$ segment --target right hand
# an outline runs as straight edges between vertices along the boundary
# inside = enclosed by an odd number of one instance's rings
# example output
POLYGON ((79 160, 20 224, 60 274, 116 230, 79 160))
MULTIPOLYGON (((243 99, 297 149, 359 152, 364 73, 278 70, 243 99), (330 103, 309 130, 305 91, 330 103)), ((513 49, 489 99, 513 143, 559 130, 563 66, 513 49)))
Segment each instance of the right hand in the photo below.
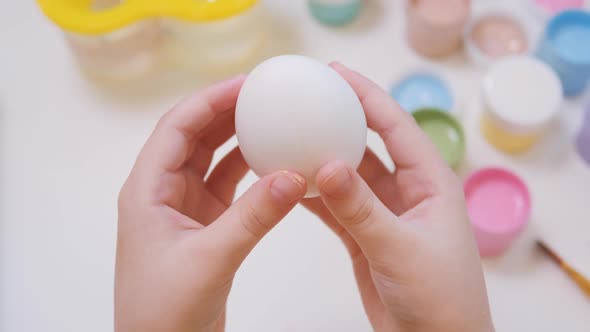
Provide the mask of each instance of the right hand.
POLYGON ((332 64, 333 68, 353 87, 362 103, 371 129, 378 132, 397 168, 392 174, 372 152, 368 150, 357 172, 337 161, 325 165, 319 172, 316 178, 322 197, 305 200, 304 205, 318 216, 342 239, 351 256, 355 275, 365 309, 375 331, 476 332, 494 330, 491 317, 481 265, 467 214, 461 182, 442 159, 434 146, 419 128, 411 116, 400 108, 390 96, 370 80, 338 64, 332 64))

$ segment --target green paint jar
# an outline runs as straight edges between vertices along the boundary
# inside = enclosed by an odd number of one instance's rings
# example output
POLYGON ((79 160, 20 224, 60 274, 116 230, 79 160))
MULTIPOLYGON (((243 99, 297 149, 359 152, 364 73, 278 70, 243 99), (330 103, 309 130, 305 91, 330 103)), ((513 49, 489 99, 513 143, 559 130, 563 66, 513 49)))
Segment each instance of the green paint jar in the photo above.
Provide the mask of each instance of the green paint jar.
POLYGON ((317 20, 323 24, 337 26, 346 24, 352 22, 360 13, 362 6, 362 0, 309 0, 308 3, 310 12, 317 20))
POLYGON ((422 109, 413 113, 413 116, 420 127, 427 135, 437 147, 442 156, 451 167, 455 169, 459 166, 463 159, 466 151, 465 136, 464 131, 462 126, 454 116, 446 112, 436 109, 422 109))

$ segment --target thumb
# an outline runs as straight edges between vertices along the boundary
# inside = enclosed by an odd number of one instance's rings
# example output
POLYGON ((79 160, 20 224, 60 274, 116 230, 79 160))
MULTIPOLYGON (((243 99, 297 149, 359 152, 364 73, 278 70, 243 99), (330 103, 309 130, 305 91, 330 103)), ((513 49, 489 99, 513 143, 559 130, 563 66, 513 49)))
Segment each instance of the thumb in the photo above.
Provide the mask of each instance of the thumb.
POLYGON ((318 173, 316 178, 322 199, 329 210, 336 219, 350 234, 355 240, 369 261, 381 261, 385 255, 391 253, 392 245, 398 242, 401 227, 398 221, 398 217, 387 208, 375 195, 359 174, 341 162, 333 162, 324 166, 318 173))
POLYGON ((307 190, 306 182, 304 178, 296 173, 283 171, 264 177, 252 186, 249 190, 212 224, 203 230, 208 234, 205 238, 218 253, 222 255, 224 264, 228 263, 236 270, 253 248, 281 219, 285 217, 304 196, 307 190))

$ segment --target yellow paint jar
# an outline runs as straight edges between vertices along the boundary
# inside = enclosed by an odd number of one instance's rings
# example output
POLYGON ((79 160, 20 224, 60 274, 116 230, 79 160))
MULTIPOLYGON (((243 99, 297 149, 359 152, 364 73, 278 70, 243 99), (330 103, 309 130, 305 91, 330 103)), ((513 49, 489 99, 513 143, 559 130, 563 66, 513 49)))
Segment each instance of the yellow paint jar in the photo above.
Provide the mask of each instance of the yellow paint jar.
POLYGON ((143 78, 147 74, 160 68, 162 64, 176 64, 189 69, 207 70, 240 63, 259 48, 264 38, 263 20, 258 0, 57 0, 37 0, 44 13, 57 25, 61 28, 76 58, 84 70, 103 78, 118 80, 143 78))
POLYGON ((482 97, 484 110, 481 120, 481 129, 484 136, 495 147, 505 152, 512 153, 524 152, 538 142, 551 122, 555 117, 563 100, 561 84, 557 75, 545 64, 540 61, 528 56, 512 56, 501 59, 492 66, 484 79, 482 89, 482 97))

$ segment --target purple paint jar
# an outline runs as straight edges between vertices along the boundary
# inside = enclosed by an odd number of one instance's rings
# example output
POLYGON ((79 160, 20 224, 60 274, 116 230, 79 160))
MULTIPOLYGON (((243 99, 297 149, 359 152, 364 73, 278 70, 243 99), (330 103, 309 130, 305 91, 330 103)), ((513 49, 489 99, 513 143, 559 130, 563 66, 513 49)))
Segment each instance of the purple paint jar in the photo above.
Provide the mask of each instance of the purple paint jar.
POLYGON ((590 164, 590 103, 586 109, 584 116, 582 128, 577 139, 577 149, 580 155, 586 163, 590 164))

